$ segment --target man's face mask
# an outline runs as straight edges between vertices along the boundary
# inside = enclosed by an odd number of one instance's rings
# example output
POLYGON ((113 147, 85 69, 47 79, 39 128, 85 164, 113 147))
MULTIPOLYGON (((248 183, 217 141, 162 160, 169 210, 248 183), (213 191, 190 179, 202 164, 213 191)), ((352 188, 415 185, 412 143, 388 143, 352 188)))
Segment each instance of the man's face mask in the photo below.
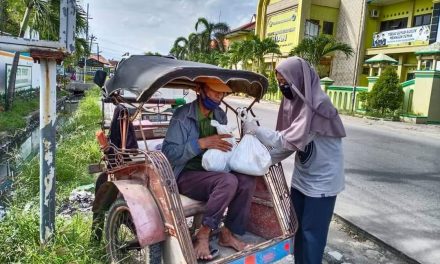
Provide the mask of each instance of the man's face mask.
POLYGON ((220 103, 218 103, 207 96, 206 95, 202 97, 202 102, 204 106, 204 107, 211 111, 219 107, 220 105, 220 103))
POLYGON ((290 100, 293 100, 294 98, 294 94, 289 84, 288 83, 284 83, 284 84, 279 85, 280 90, 284 97, 290 100))
POLYGON ((202 96, 202 103, 206 109, 212 111, 219 107, 221 103, 219 103, 215 101, 206 95, 205 91, 203 91, 201 92, 202 96))

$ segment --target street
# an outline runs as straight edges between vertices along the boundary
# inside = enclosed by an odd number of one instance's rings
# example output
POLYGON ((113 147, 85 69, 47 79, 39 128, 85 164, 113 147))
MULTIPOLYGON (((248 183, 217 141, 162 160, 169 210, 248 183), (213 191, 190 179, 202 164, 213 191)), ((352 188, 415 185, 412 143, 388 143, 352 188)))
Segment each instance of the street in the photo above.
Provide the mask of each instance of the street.
MULTIPOLYGON (((335 213, 337 214, 411 258, 421 263, 439 263, 440 257, 440 165, 438 161, 440 154, 440 133, 435 128, 429 133, 416 131, 413 125, 381 125, 380 122, 368 121, 352 117, 343 117, 347 135, 344 141, 346 188, 337 198, 335 213)), ((272 103, 263 102, 255 105, 254 110, 262 125, 269 127, 275 127, 278 106, 272 103)), ((290 184, 294 160, 291 156, 284 164, 285 174, 290 184)), ((235 106, 243 106, 251 100, 232 97, 225 100, 235 106)))

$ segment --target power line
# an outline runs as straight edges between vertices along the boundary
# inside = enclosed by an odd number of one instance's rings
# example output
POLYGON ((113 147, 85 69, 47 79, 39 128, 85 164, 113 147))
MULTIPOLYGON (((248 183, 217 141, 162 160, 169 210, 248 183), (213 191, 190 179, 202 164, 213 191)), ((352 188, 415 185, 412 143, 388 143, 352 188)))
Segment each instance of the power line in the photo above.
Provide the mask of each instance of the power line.
POLYGON ((127 49, 127 48, 135 50, 142 51, 142 49, 133 47, 128 45, 118 43, 102 37, 100 37, 103 41, 108 42, 113 44, 124 48, 127 49))
POLYGON ((107 47, 109 46, 104 46, 102 45, 100 46, 104 49, 111 50, 117 52, 124 52, 124 49, 120 50, 107 47))

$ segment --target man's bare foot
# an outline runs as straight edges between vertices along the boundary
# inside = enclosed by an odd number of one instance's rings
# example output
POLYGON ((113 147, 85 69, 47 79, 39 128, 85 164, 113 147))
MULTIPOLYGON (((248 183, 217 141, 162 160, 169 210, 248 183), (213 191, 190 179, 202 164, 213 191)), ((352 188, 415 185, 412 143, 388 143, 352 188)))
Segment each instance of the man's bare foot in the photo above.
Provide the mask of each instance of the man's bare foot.
POLYGON ((241 251, 248 248, 252 246, 251 244, 248 244, 236 238, 233 234, 228 228, 224 227, 222 227, 220 232, 218 245, 225 247, 230 247, 236 250, 237 251, 241 251))
POLYGON ((209 227, 202 225, 199 230, 196 236, 196 239, 194 243, 194 249, 197 259, 206 260, 211 260, 213 257, 210 252, 209 243, 209 237, 211 230, 209 227))

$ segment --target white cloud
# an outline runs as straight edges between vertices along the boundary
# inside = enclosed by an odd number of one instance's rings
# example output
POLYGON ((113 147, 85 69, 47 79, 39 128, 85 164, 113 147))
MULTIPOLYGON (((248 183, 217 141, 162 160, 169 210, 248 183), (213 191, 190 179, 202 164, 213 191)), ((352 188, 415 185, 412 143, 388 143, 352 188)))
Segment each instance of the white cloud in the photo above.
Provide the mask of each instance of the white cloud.
MULTIPOLYGON (((89 12, 91 17, 90 24, 90 32, 98 38, 99 45, 105 57, 119 59, 122 54, 128 51, 132 54, 140 54, 146 51, 159 52, 163 54, 167 54, 176 38, 180 36, 186 36, 190 33, 195 31, 194 26, 199 17, 204 17, 213 22, 218 22, 220 17, 220 22, 226 22, 231 28, 235 28, 249 21, 256 10, 258 0, 154 0, 145 1, 139 0, 119 0, 115 1, 101 0, 85 0, 84 2, 90 4, 89 12)), ((94 53, 97 47, 93 47, 94 53)))

